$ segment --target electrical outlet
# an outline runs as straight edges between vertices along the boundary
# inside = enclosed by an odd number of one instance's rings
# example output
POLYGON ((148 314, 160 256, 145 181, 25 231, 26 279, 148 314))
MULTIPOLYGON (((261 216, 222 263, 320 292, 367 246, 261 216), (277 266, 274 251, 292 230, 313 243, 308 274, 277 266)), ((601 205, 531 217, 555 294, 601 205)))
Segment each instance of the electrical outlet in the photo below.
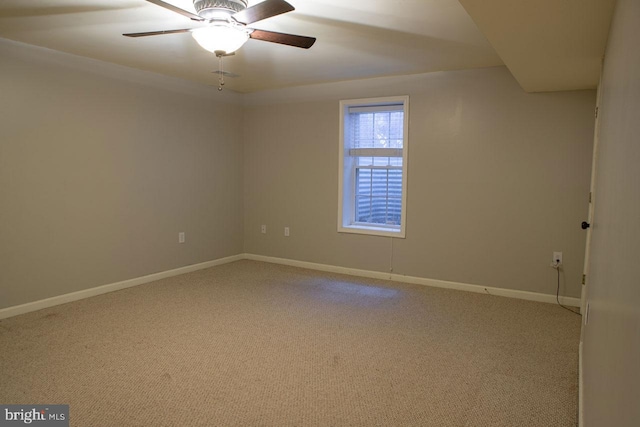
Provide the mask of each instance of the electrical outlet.
POLYGON ((556 268, 562 265, 562 256, 563 256, 562 252, 553 252, 552 261, 551 266, 555 268, 556 268))
POLYGON ((286 237, 290 236, 290 231, 289 227, 285 227, 284 230, 284 236, 286 236, 286 237))
POLYGON ((185 232, 179 232, 178 240, 180 244, 185 243, 185 232))
POLYGON ((262 234, 266 234, 267 232, 267 226, 265 225, 261 225, 261 232, 262 234))

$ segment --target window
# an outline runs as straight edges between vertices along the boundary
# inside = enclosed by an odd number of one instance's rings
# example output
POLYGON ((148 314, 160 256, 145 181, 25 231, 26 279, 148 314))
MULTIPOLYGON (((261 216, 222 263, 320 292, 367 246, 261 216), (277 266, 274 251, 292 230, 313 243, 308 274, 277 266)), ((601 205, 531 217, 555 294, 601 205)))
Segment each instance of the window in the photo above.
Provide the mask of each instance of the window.
POLYGON ((338 231, 398 237, 405 237, 406 176, 408 121, 408 96, 396 97, 340 101, 339 207, 338 218, 338 231))

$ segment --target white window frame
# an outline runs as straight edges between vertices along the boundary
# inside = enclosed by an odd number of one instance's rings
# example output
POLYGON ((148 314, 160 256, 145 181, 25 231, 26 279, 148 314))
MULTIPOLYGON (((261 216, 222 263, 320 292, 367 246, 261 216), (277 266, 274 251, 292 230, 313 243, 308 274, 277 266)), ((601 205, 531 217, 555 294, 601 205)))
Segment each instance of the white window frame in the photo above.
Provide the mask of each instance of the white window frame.
POLYGON ((407 177, 407 168, 409 140, 409 96, 394 96, 390 97, 344 100, 340 101, 339 150, 339 182, 338 215, 338 232, 402 238, 406 236, 407 177), (347 129, 346 119, 350 108, 355 107, 375 107, 396 106, 402 105, 404 113, 402 158, 402 181, 401 214, 400 226, 373 225, 372 223, 360 223, 355 221, 355 168, 349 147, 345 148, 345 141, 347 129))

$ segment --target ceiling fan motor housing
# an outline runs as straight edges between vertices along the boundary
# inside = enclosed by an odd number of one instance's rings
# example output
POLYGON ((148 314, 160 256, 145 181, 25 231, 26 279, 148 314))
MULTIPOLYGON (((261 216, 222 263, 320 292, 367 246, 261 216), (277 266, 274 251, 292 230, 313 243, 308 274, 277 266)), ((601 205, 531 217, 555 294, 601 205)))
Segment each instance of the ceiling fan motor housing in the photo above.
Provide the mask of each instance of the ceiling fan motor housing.
POLYGON ((248 0, 194 0, 193 3, 198 15, 206 19, 218 19, 221 17, 221 13, 231 15, 240 11, 246 8, 248 4, 248 0))

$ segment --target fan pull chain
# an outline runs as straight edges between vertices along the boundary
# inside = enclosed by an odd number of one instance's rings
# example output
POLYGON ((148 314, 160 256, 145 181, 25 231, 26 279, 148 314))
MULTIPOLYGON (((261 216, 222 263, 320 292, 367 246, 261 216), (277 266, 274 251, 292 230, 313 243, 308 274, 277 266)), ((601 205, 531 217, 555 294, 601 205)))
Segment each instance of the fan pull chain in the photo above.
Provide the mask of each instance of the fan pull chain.
POLYGON ((219 54, 218 53, 219 63, 219 84, 218 91, 222 91, 225 83, 224 80, 223 58, 223 55, 219 54))

